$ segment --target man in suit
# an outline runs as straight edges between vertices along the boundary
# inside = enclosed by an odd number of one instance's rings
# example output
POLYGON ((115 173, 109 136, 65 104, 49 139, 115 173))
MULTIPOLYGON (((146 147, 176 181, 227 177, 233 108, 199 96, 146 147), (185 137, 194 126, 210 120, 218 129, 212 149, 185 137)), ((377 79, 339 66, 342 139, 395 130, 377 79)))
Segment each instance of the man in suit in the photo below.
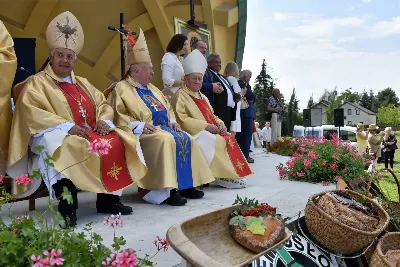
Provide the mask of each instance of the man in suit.
POLYGON ((245 109, 241 109, 241 132, 236 134, 236 138, 239 145, 244 155, 249 163, 254 163, 254 159, 249 157, 250 146, 253 134, 253 121, 255 120, 256 116, 255 104, 256 96, 252 91, 249 82, 253 73, 249 70, 244 70, 240 72, 238 84, 242 89, 242 94, 248 102, 249 106, 245 109))
POLYGON ((216 53, 211 53, 207 59, 208 67, 203 78, 203 84, 200 92, 207 96, 210 103, 214 110, 215 115, 219 117, 224 123, 228 130, 230 129, 231 121, 236 120, 236 107, 237 103, 241 98, 240 94, 236 94, 233 89, 226 77, 218 73, 221 71, 221 59, 220 55, 216 53))

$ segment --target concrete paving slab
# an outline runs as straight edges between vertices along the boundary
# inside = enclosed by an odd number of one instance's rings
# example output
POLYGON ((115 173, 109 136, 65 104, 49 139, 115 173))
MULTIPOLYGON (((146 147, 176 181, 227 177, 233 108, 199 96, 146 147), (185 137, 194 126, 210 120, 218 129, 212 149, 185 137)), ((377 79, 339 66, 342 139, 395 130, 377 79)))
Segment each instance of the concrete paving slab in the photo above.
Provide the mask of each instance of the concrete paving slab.
MULTIPOLYGON (((313 194, 333 188, 334 186, 325 187, 320 184, 314 184, 290 181, 280 179, 275 168, 278 164, 286 162, 289 158, 273 154, 267 154, 261 149, 255 149, 252 155, 256 162, 250 165, 255 173, 248 178, 248 187, 244 189, 228 189, 212 186, 204 189, 205 197, 199 200, 190 200, 184 207, 173 207, 166 205, 157 206, 145 203, 140 198, 135 187, 124 190, 123 203, 132 206, 134 210, 133 215, 123 216, 124 224, 123 228, 116 229, 117 236, 123 235, 127 241, 127 246, 136 250, 139 255, 152 254, 154 247, 152 243, 156 236, 165 237, 168 229, 175 224, 199 215, 223 208, 232 204, 237 195, 244 197, 255 198, 263 202, 267 202, 271 205, 278 207, 278 211, 285 217, 297 216, 298 212, 304 208, 309 197, 313 194)), ((93 230, 102 235, 106 244, 112 244, 113 229, 103 225, 104 214, 96 214, 95 201, 96 195, 88 192, 79 192, 78 231, 87 223, 92 222, 93 230)), ((159 253, 153 260, 161 267, 169 267, 178 265, 181 261, 179 255, 171 249, 164 253, 159 253)), ((28 209, 28 203, 25 201, 12 204, 11 209, 12 214, 19 215, 26 213, 28 209)), ((48 201, 44 198, 37 200, 37 211, 45 211, 48 201)), ((5 207, 2 212, 2 216, 6 218, 7 210, 5 207)))

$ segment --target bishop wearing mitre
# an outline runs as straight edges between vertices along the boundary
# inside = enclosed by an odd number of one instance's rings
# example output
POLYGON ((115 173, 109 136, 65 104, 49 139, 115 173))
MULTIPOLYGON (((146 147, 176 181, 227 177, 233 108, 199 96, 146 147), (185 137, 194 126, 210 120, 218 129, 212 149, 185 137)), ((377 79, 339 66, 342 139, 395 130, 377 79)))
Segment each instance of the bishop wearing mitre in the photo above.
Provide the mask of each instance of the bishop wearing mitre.
POLYGON ((160 204, 164 202, 170 205, 179 206, 186 204, 187 199, 197 199, 204 196, 204 192, 196 189, 196 187, 214 180, 213 176, 198 146, 188 134, 182 131, 179 125, 176 121, 174 113, 168 101, 159 89, 150 83, 153 75, 153 69, 144 34, 141 29, 136 41, 132 40, 128 42, 126 59, 128 72, 124 79, 118 83, 109 95, 109 100, 115 111, 114 121, 117 126, 130 128, 135 135, 140 136, 140 142, 148 170, 146 176, 137 183, 139 190, 145 201, 155 204, 160 204))
POLYGON ((222 120, 215 116, 212 108, 208 101, 207 97, 200 92, 202 86, 203 76, 207 68, 207 64, 206 60, 199 50, 193 50, 185 59, 183 63, 184 73, 184 84, 181 88, 171 99, 171 103, 175 111, 177 121, 181 126, 183 130, 194 136, 195 141, 200 147, 213 173, 214 177, 218 178, 214 184, 228 188, 245 188, 247 184, 245 177, 253 173, 251 170, 236 141, 234 136, 229 133, 222 120))
POLYGON ((98 90, 84 78, 75 75, 73 69, 77 56, 83 47, 84 37, 83 29, 75 16, 67 11, 54 18, 47 27, 46 36, 50 51, 49 56, 50 62, 43 71, 39 72, 28 80, 16 103, 13 120, 10 141, 10 146, 7 172, 12 177, 35 170, 35 166, 39 168, 42 174, 46 176, 44 180, 51 196, 60 199, 58 209, 70 226, 76 225, 77 195, 77 189, 98 193, 96 205, 99 213, 129 214, 133 211, 131 207, 123 205, 120 201, 121 190, 139 180, 146 174, 147 169, 142 158, 140 147, 135 136, 128 132, 115 128, 113 122, 114 112, 102 93, 98 90), (108 151, 93 156, 89 150, 90 146, 97 147, 95 143, 108 143, 108 151), (45 159, 38 149, 42 145, 45 153, 52 157, 54 166, 46 170, 45 159), (68 189, 73 197, 73 204, 69 203, 61 197, 64 187, 68 189))
POLYGON ((0 175, 4 175, 6 171, 8 152, 9 138, 12 116, 11 97, 11 93, 10 89, 14 78, 17 66, 17 60, 14 49, 14 43, 12 38, 5 27, 2 21, 0 21, 0 175))

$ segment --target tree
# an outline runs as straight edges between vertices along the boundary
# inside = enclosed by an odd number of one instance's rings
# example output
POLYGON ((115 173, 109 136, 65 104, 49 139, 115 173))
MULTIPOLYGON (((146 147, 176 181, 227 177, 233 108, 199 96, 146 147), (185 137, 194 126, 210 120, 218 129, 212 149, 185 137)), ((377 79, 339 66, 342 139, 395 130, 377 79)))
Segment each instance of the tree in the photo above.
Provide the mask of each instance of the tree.
POLYGON ((400 125, 400 107, 398 107, 393 104, 389 104, 389 105, 379 108, 378 112, 377 113, 377 117, 380 124, 380 125, 391 126, 396 126, 400 125))
POLYGON ((267 65, 265 59, 264 59, 262 64, 262 68, 259 75, 256 77, 255 84, 253 90, 256 95, 256 103, 255 103, 257 114, 257 120, 262 126, 266 120, 266 117, 269 97, 272 96, 273 91, 274 87, 274 80, 267 72, 267 65))
POLYGON ((399 98, 397 96, 395 92, 392 88, 387 88, 378 92, 376 99, 377 99, 377 105, 378 109, 381 107, 385 107, 389 105, 390 104, 392 104, 398 107, 400 106, 399 102, 399 98))
POLYGON ((307 106, 308 109, 312 107, 314 105, 313 96, 314 95, 311 95, 308 101, 307 106))
POLYGON ((347 102, 358 103, 360 100, 360 95, 356 92, 354 93, 350 90, 352 90, 352 88, 348 88, 343 92, 341 94, 341 99, 343 103, 347 102))
MULTIPOLYGON (((364 89, 362 94, 360 96, 360 100, 359 102, 361 106, 369 110, 372 110, 372 104, 371 99, 369 95, 365 89, 364 89)), ((373 95, 373 92, 372 93, 373 95)))
POLYGON ((298 123, 298 116, 299 108, 298 106, 299 100, 297 100, 296 95, 295 89, 294 87, 292 93, 287 109, 287 130, 288 134, 292 133, 293 131, 294 125, 298 123))

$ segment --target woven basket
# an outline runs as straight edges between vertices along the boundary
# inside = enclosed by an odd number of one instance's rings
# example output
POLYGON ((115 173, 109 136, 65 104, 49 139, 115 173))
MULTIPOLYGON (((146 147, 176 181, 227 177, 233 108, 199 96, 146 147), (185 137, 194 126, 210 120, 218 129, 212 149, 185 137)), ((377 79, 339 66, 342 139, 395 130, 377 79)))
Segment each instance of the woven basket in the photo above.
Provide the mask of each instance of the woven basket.
POLYGON ((380 206, 371 200, 366 200, 378 209, 379 222, 376 230, 372 232, 363 231, 346 225, 328 214, 318 207, 314 201, 318 197, 320 197, 329 192, 338 192, 343 191, 354 197, 361 197, 362 195, 350 190, 330 190, 314 195, 310 197, 306 206, 305 217, 306 224, 309 231, 320 243, 328 249, 336 253, 345 254, 352 254, 363 250, 374 241, 377 237, 387 226, 389 222, 389 216, 380 206))
POLYGON ((370 263, 370 267, 392 267, 392 266, 385 256, 385 255, 388 251, 389 250, 400 250, 400 233, 398 232, 391 232, 393 233, 388 233, 382 237, 379 241, 377 245, 377 247, 373 255, 370 263))

